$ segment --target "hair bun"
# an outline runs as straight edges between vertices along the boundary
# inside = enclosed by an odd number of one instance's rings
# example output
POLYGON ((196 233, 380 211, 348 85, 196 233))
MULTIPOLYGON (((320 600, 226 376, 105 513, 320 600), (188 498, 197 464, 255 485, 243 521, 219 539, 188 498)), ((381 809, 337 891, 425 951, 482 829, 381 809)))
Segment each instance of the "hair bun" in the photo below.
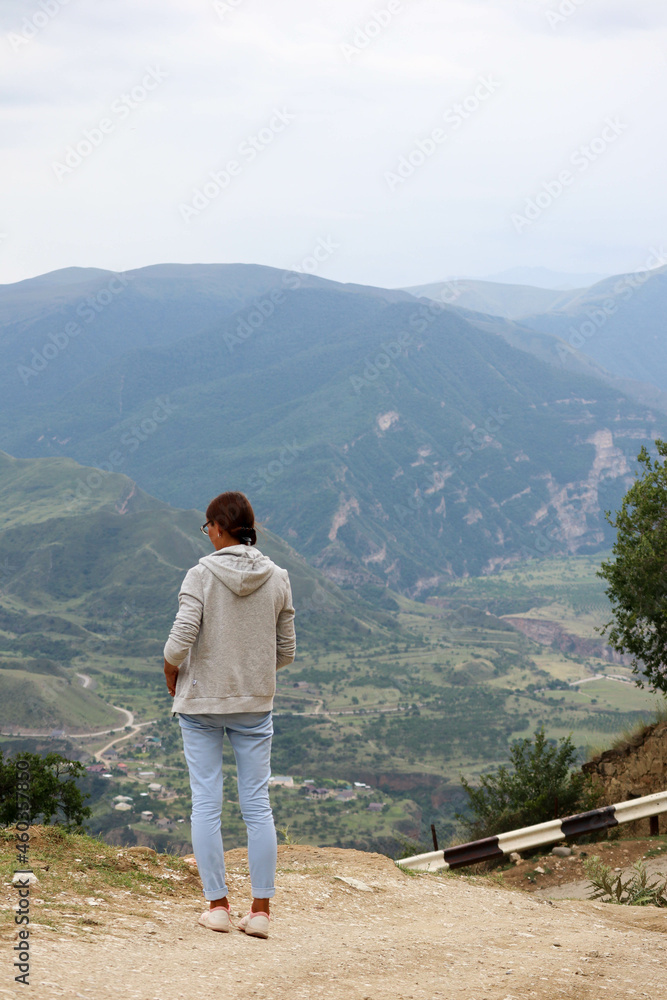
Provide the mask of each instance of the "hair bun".
POLYGON ((233 537, 238 539, 243 544, 248 545, 252 545, 256 544, 256 533, 253 527, 241 526, 230 529, 229 532, 233 537))

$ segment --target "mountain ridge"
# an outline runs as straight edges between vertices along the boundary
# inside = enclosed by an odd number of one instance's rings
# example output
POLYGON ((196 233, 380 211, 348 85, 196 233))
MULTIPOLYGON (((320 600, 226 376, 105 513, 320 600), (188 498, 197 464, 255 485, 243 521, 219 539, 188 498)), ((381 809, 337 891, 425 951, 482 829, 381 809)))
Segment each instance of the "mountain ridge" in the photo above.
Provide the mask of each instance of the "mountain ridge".
MULTIPOLYGON (((24 399, 18 414, 7 395, 0 407, 0 447, 22 456, 66 455, 86 464, 123 472, 165 502, 188 509, 229 486, 250 493, 261 519, 329 577, 346 586, 386 586, 422 600, 450 576, 491 571, 540 551, 590 551, 610 541, 602 512, 617 505, 630 480, 638 448, 663 432, 664 417, 640 400, 628 398, 618 384, 605 385, 597 372, 554 365, 552 336, 528 330, 513 345, 498 336, 498 318, 473 316, 457 307, 355 286, 303 284, 283 294, 280 271, 267 270, 282 297, 260 299, 202 326, 181 322, 193 299, 191 286, 158 343, 136 339, 125 329, 111 354, 88 366, 79 364, 78 348, 69 347, 26 387, 15 377, 13 391, 24 399), (542 359, 530 352, 530 337, 541 342, 542 359)), ((267 280, 261 268, 236 267, 235 284, 218 288, 216 295, 229 303, 243 283, 267 280)), ((191 266, 200 284, 210 280, 191 266)))

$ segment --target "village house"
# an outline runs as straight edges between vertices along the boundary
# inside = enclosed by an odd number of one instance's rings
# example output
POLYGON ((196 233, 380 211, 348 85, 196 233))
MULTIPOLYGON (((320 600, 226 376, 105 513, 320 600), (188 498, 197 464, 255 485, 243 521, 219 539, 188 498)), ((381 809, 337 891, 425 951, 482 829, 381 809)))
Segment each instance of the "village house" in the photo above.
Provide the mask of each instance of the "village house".
POLYGON ((351 789, 345 789, 337 793, 335 797, 337 801, 343 801, 345 802, 354 800, 356 797, 356 793, 351 789))
POLYGON ((309 797, 320 799, 324 799, 330 797, 331 793, 331 789, 327 788, 321 788, 309 787, 309 797))

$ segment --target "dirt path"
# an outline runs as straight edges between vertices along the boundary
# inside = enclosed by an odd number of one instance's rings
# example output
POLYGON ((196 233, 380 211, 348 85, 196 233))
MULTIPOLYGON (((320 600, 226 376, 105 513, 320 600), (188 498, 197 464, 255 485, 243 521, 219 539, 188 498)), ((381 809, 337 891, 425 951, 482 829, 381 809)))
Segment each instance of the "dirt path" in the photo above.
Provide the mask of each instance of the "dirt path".
MULTIPOLYGON (((125 711, 129 718, 127 725, 131 727, 130 731, 113 740, 94 753, 95 759, 102 762, 104 753, 116 744, 131 738, 137 734, 142 727, 154 724, 158 720, 151 720, 135 724, 133 714, 127 710, 123 709, 118 710, 125 711)), ((112 707, 117 708, 117 706, 112 707)))
MULTIPOLYGON (((88 901, 88 917, 50 931, 34 899, 32 995, 42 1000, 83 997, 98 1000, 183 1000, 203 997, 280 1000, 555 1000, 664 1000, 667 996, 667 912, 574 901, 548 902, 518 891, 481 885, 456 875, 407 875, 385 857, 351 851, 293 846, 280 848, 274 919, 269 940, 246 939, 241 933, 217 934, 196 926, 202 907, 197 888, 173 901, 156 894, 153 902, 133 897, 119 885, 88 901), (356 887, 336 877, 359 879, 368 889, 356 887)), ((245 911, 250 894, 245 852, 238 850, 227 853, 233 912, 245 911)), ((0 982, 0 997, 13 997, 7 959, 0 982)), ((61 908, 72 908, 63 882, 61 908)))

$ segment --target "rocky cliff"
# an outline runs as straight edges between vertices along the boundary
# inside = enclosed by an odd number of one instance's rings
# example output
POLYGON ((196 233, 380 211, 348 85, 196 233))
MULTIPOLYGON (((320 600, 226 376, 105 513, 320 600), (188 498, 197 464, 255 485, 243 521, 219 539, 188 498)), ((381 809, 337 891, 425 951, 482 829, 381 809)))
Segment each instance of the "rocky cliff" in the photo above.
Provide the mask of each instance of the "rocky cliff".
MULTIPOLYGON (((667 789, 667 721, 661 721, 646 727, 634 737, 621 745, 606 751, 583 766, 584 772, 598 779, 604 788, 604 804, 620 802, 667 789)), ((641 836, 649 834, 649 820, 645 819, 624 827, 624 835, 632 834, 641 836)), ((667 818, 663 815, 660 819, 660 832, 667 832, 667 818)))

